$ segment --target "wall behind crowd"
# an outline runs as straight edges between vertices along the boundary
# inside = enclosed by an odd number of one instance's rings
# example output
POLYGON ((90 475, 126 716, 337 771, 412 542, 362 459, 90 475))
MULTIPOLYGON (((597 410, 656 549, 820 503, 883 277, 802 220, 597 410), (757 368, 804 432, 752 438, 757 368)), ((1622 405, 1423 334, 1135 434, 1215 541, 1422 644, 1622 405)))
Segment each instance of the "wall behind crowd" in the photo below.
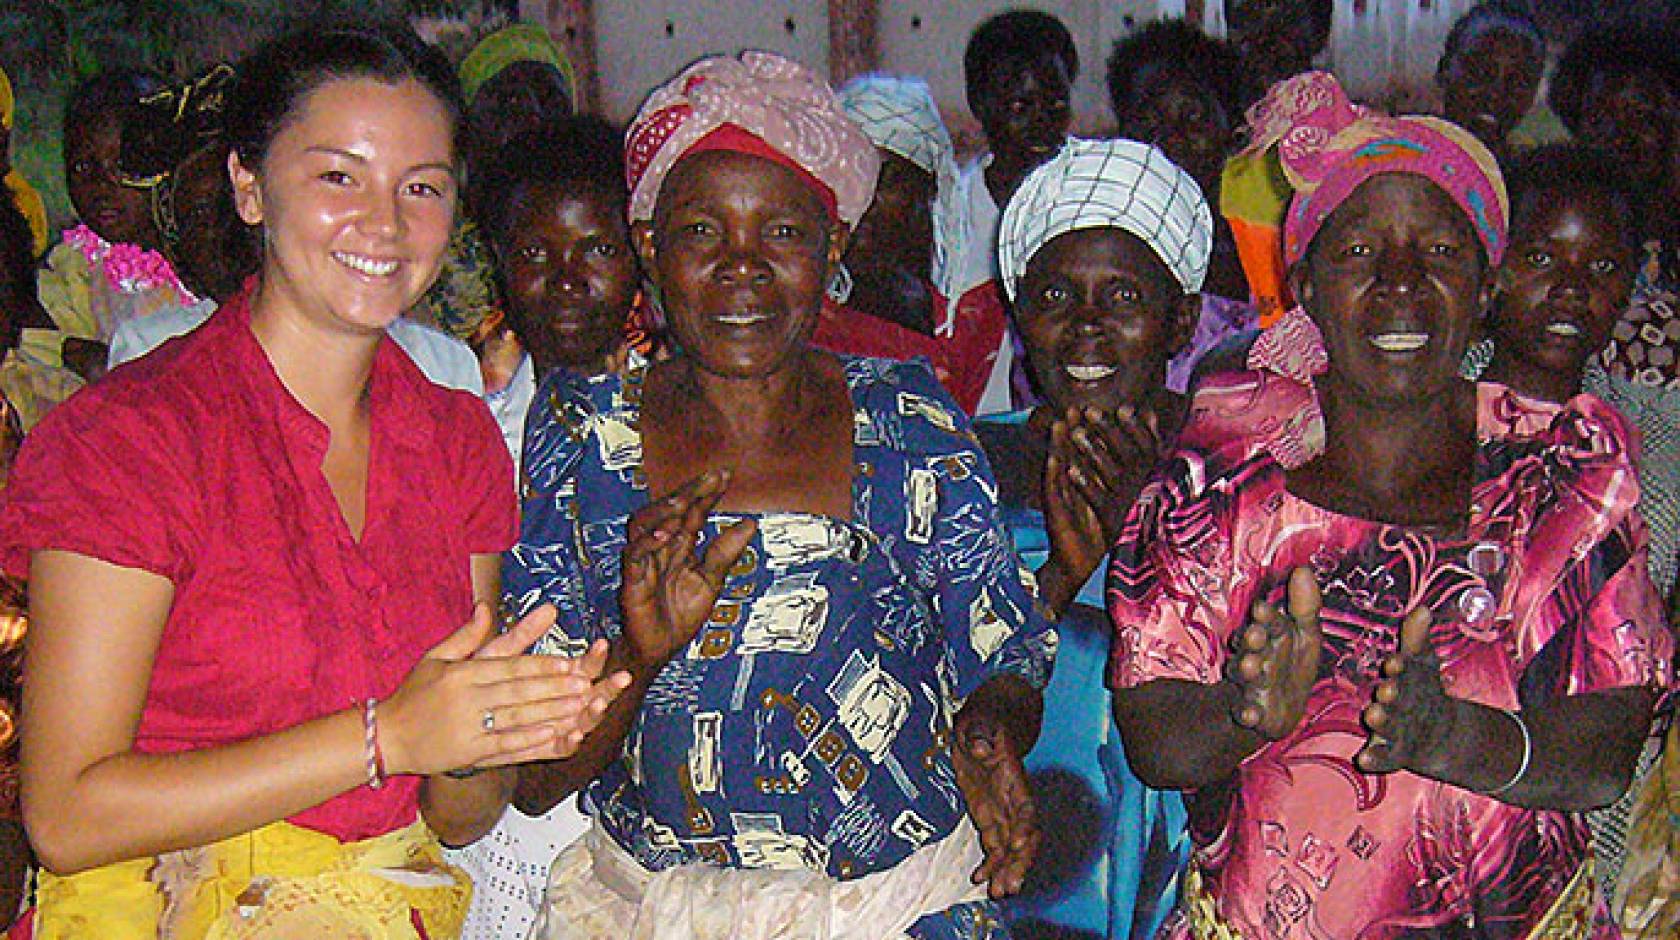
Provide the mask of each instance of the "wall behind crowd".
MULTIPOLYGON (((455 8, 515 12, 522 19, 543 24, 569 52, 600 112, 626 122, 649 89, 701 54, 757 47, 790 55, 840 79, 870 67, 926 76, 964 151, 978 147, 977 125, 968 111, 962 88, 962 51, 973 26, 1002 9, 1032 7, 1054 13, 1070 26, 1084 66, 1073 90, 1075 132, 1100 136, 1113 128, 1103 85, 1103 61, 1113 40, 1162 16, 1189 16, 1215 36, 1224 34, 1223 0, 460 0, 311 0, 322 13, 351 8, 377 13, 455 8)), ((131 7, 115 3, 0 5, 0 60, 19 82, 19 130, 13 141, 14 162, 43 192, 56 223, 67 220, 58 137, 64 91, 72 75, 97 66, 145 65, 183 76, 214 59, 239 55, 302 6, 278 0, 196 0, 168 5, 131 7)), ((1433 69, 1446 31, 1475 0, 1336 0, 1335 26, 1327 59, 1353 94, 1392 109, 1427 110, 1434 106, 1433 69)), ((1585 6, 1674 2, 1670 0, 1541 0, 1581 17, 1585 6)))
MULTIPOLYGON (((1084 68, 1072 91, 1076 132, 1101 135, 1112 128, 1101 64, 1114 40, 1159 17, 1198 16, 1209 34, 1224 34, 1223 3, 1188 0, 883 0, 847 3, 829 0, 529 0, 520 5, 524 18, 548 24, 557 39, 576 32, 580 9, 592 6, 600 105, 609 118, 627 122, 646 91, 691 60, 706 53, 758 47, 789 55, 827 72, 831 67, 830 38, 852 26, 873 34, 875 68, 924 76, 960 138, 972 139, 978 126, 967 110, 962 83, 962 50, 972 29, 991 14, 1028 5, 1060 17, 1075 37, 1084 68), (875 13, 872 25, 834 22, 836 12, 875 13)), ((1449 26, 1476 0, 1339 0, 1328 60, 1354 95, 1405 110, 1426 110, 1434 106, 1433 71, 1449 26)))

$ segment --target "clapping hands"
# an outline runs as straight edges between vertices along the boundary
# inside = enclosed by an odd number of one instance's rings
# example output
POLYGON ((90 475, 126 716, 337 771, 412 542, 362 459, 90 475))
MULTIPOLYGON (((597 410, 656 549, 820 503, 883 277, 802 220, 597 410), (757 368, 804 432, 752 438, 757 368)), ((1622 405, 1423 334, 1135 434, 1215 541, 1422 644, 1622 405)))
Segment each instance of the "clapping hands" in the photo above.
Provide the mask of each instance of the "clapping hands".
POLYGON ((1259 600, 1252 607, 1250 623, 1234 635, 1226 678, 1236 686, 1241 697, 1232 714, 1235 723, 1273 741, 1290 735, 1300 723, 1312 687, 1316 682, 1322 642, 1319 615, 1322 603, 1321 592, 1311 569, 1299 566, 1291 572, 1287 588, 1287 610, 1259 600))
POLYGON ((379 738, 389 774, 431 774, 466 768, 480 769, 570 756, 629 682, 627 673, 604 675, 608 645, 598 641, 582 657, 572 658, 523 654, 555 624, 555 608, 544 604, 499 636, 488 604, 479 603, 470 621, 426 654, 379 710, 379 738))

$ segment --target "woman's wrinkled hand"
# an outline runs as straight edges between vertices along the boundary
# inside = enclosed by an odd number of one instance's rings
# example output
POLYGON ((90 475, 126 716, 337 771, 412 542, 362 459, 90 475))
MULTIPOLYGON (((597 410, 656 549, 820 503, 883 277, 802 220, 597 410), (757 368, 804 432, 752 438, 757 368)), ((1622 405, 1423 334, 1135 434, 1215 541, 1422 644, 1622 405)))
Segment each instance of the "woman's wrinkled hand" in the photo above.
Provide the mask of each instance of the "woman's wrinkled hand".
POLYGON ((627 542, 622 555, 624 573, 620 597, 623 616, 623 637, 632 661, 640 668, 656 671, 687 645, 711 613, 730 570, 743 553, 757 529, 755 520, 743 520, 718 533, 701 556, 695 550, 700 529, 723 495, 729 480, 728 470, 712 470, 692 480, 670 494, 636 511, 627 525, 627 542))
POLYGON ((1433 774, 1445 756, 1446 746, 1453 736, 1458 703, 1446 694, 1441 678, 1440 664, 1429 639, 1431 619, 1428 609, 1420 606, 1409 613, 1402 626, 1399 651, 1382 663, 1382 677, 1361 716, 1368 732, 1367 742, 1356 757, 1357 768, 1368 773, 1387 773, 1402 769, 1433 774))
POLYGON ((987 883, 990 897, 997 899, 1018 893, 1037 854, 1041 838, 1022 752, 999 719, 987 710, 966 707, 959 712, 954 723, 952 757, 958 785, 964 797, 984 854, 983 863, 970 875, 974 884, 987 883))
POLYGON ((1299 566, 1291 572, 1287 588, 1287 611, 1277 609, 1274 605, 1256 601, 1252 610, 1250 623, 1233 637, 1233 651, 1227 669, 1227 679, 1237 687, 1241 697, 1233 710, 1233 721, 1269 740, 1279 740, 1294 731, 1302 719, 1309 694, 1316 682, 1322 642, 1320 624, 1321 594, 1311 569, 1299 566))
POLYGON ((1131 505, 1162 454, 1155 414, 1124 407, 1111 414, 1095 408, 1070 408, 1053 422, 1043 481, 1043 503, 1053 559, 1076 592, 1118 540, 1131 505))
POLYGON ((583 656, 574 658, 524 654, 555 622, 555 608, 546 604, 527 615, 505 633, 498 636, 488 603, 479 603, 470 621, 424 656, 390 698, 379 704, 378 716, 379 741, 388 773, 426 775, 465 768, 484 768, 570 756, 631 679, 623 672, 603 676, 608 646, 600 640, 583 656))

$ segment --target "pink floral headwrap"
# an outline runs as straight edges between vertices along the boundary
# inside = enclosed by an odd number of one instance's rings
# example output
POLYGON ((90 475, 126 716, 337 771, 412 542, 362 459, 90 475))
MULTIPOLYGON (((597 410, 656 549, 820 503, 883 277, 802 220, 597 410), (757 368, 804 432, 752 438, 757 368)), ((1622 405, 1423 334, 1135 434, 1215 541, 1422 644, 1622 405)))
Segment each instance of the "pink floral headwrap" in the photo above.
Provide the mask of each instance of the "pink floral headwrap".
POLYGON ((744 52, 739 58, 711 57, 699 60, 648 96, 625 137, 631 221, 651 221, 662 183, 679 160, 692 152, 721 149, 749 153, 787 166, 815 189, 832 215, 850 227, 855 225, 871 202, 881 159, 871 141, 847 118, 831 88, 802 65, 769 52, 744 52))
POLYGON ((1423 176, 1441 188, 1465 212, 1486 251, 1490 268, 1499 264, 1507 243, 1508 199, 1496 160, 1472 134, 1449 122, 1428 116, 1391 116, 1351 103, 1334 76, 1325 72, 1307 72, 1278 83, 1249 111, 1250 151, 1261 151, 1276 144, 1284 172, 1295 192, 1284 222, 1284 257, 1287 264, 1298 262, 1327 218, 1365 181, 1382 173, 1409 173, 1423 176))

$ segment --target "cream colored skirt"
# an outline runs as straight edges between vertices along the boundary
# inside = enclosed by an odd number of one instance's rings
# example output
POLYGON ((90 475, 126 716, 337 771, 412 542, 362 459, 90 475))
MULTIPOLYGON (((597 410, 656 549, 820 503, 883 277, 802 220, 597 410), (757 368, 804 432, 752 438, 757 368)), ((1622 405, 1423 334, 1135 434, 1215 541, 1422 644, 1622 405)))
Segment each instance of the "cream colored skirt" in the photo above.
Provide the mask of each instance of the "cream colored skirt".
POLYGON ((905 930, 924 916, 986 897, 986 886, 971 884, 970 875, 983 860, 977 834, 966 816, 948 837, 920 849, 889 870, 842 882, 810 870, 738 869, 692 864, 652 873, 596 826, 564 851, 553 865, 545 899, 530 940, 869 940, 903 937, 905 930))

